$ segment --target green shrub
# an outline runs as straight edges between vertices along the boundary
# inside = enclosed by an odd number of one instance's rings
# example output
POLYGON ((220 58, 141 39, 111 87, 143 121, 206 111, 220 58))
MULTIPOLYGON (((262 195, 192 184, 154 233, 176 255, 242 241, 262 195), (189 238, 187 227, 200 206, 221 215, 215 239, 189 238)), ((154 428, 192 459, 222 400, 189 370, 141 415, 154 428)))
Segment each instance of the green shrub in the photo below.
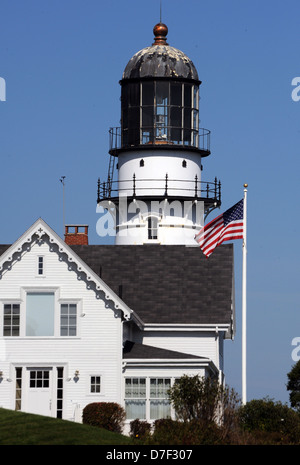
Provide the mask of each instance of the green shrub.
POLYGON ((219 427, 213 422, 208 423, 201 420, 192 420, 188 422, 179 421, 168 419, 161 419, 154 422, 154 429, 151 440, 151 444, 164 445, 166 444, 171 445, 214 445, 221 444, 221 437, 219 427))
POLYGON ((292 409, 278 401, 277 403, 267 397, 263 399, 253 400, 240 408, 238 413, 239 423, 242 428, 250 433, 261 442, 266 443, 270 441, 273 443, 299 443, 300 439, 300 416, 292 409))
POLYGON ((123 408, 117 403, 104 402, 95 402, 87 405, 83 410, 82 420, 84 424, 88 424, 92 426, 95 426, 103 428, 113 432, 121 433, 124 425, 125 417, 125 412, 123 408))
POLYGON ((151 430, 151 426, 148 422, 139 420, 140 419, 136 419, 130 422, 130 436, 137 439, 145 438, 145 436, 149 435, 151 430))

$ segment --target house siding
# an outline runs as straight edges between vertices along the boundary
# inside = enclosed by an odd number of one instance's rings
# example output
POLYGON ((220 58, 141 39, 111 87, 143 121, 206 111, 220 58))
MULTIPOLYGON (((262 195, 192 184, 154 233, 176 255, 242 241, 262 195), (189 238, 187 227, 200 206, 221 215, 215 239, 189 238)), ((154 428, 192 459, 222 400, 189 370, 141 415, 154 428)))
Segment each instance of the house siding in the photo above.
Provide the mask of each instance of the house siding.
MULTIPOLYGON (((120 311, 114 311, 112 302, 107 302, 102 294, 94 291, 86 280, 83 272, 78 272, 72 264, 68 263, 62 254, 51 251, 52 244, 44 242, 39 245, 35 243, 29 244, 29 249, 22 252, 3 273, 0 288, 0 325, 1 331, 0 347, 1 367, 3 378, 0 387, 0 407, 15 409, 15 367, 36 367, 50 366, 54 369, 58 366, 64 367, 64 388, 63 397, 64 401, 63 418, 80 421, 82 409, 90 402, 99 401, 121 402, 121 387, 122 327, 120 311), (55 288, 55 335, 50 337, 25 337, 24 331, 26 304, 26 290, 45 290, 55 288), (77 321, 78 337, 59 337, 59 319, 60 301, 77 301, 78 305, 77 321), (3 337, 3 303, 15 301, 20 303, 22 334, 18 337, 3 337), (100 395, 89 394, 89 375, 101 375, 101 391, 100 395), (44 256, 44 277, 37 275, 37 256, 44 256), (75 381, 74 376, 75 370, 79 370, 79 378, 75 381)), ((22 401, 22 410, 27 408, 25 397, 22 401)), ((26 394, 26 390, 22 388, 22 393, 26 394)))

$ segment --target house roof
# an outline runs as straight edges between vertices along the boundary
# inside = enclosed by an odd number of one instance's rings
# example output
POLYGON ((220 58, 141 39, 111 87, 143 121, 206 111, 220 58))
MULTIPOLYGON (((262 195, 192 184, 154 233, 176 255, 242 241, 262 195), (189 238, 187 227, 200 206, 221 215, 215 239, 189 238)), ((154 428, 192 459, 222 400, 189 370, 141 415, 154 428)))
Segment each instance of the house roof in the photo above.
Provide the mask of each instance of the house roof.
POLYGON ((123 352, 123 358, 127 360, 132 359, 170 359, 175 360, 182 359, 205 360, 209 360, 206 358, 197 356, 170 350, 142 344, 130 341, 126 341, 124 345, 123 352))
POLYGON ((178 245, 168 245, 164 246, 152 245, 75 245, 71 247, 82 260, 117 294, 138 316, 144 324, 175 325, 227 325, 231 327, 233 316, 233 244, 223 244, 207 259, 202 253, 199 247, 189 247, 178 245))
POLYGON ((1 245, 0 243, 0 256, 11 246, 6 244, 5 245, 3 244, 1 245))
POLYGON ((209 370, 214 376, 219 372, 213 361, 208 358, 184 353, 175 351, 142 344, 130 341, 126 341, 123 350, 123 367, 129 368, 143 365, 146 366, 165 366, 166 363, 169 368, 174 367, 191 366, 198 369, 201 367, 209 370))

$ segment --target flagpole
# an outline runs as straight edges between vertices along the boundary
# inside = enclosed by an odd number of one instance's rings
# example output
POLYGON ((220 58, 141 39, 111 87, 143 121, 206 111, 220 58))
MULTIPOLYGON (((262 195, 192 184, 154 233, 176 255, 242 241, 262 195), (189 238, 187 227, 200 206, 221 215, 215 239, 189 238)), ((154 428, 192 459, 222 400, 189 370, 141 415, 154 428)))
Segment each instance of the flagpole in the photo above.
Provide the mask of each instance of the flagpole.
POLYGON ((243 245, 243 261, 242 284, 242 403, 246 405, 247 399, 247 389, 246 385, 247 381, 246 376, 246 313, 247 308, 246 292, 247 290, 246 285, 247 281, 246 277, 247 269, 247 190, 248 184, 244 184, 244 205, 243 212, 244 222, 243 245))

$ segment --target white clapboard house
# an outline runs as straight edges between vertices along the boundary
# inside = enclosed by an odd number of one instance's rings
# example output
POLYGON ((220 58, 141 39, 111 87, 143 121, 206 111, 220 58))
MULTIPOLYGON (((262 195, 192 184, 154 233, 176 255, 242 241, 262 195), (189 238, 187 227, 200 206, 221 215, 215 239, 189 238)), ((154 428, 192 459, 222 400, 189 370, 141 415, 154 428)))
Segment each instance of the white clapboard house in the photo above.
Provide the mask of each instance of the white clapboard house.
MULTIPOLYGON (((224 382, 224 340, 233 338, 235 329, 233 247, 230 243, 218 247, 208 259, 204 256, 194 239, 195 234, 204 223, 206 216, 220 204, 220 184, 216 180, 211 183, 202 181, 202 160, 210 154, 209 143, 210 131, 199 128, 199 79, 195 66, 185 54, 166 43, 167 27, 160 23, 154 27, 154 43, 134 55, 126 67, 121 80, 121 127, 110 129, 111 138, 108 179, 104 182, 98 181, 98 210, 115 219, 116 245, 89 245, 87 227, 66 225, 66 237, 62 238, 42 219, 38 219, 13 245, 0 245, 0 407, 56 417, 81 422, 83 407, 92 402, 117 402, 126 408, 127 423, 136 418, 150 420, 172 415, 166 391, 183 373, 217 377, 224 382)), ((99 220, 97 227, 99 231, 107 222, 99 220)))

